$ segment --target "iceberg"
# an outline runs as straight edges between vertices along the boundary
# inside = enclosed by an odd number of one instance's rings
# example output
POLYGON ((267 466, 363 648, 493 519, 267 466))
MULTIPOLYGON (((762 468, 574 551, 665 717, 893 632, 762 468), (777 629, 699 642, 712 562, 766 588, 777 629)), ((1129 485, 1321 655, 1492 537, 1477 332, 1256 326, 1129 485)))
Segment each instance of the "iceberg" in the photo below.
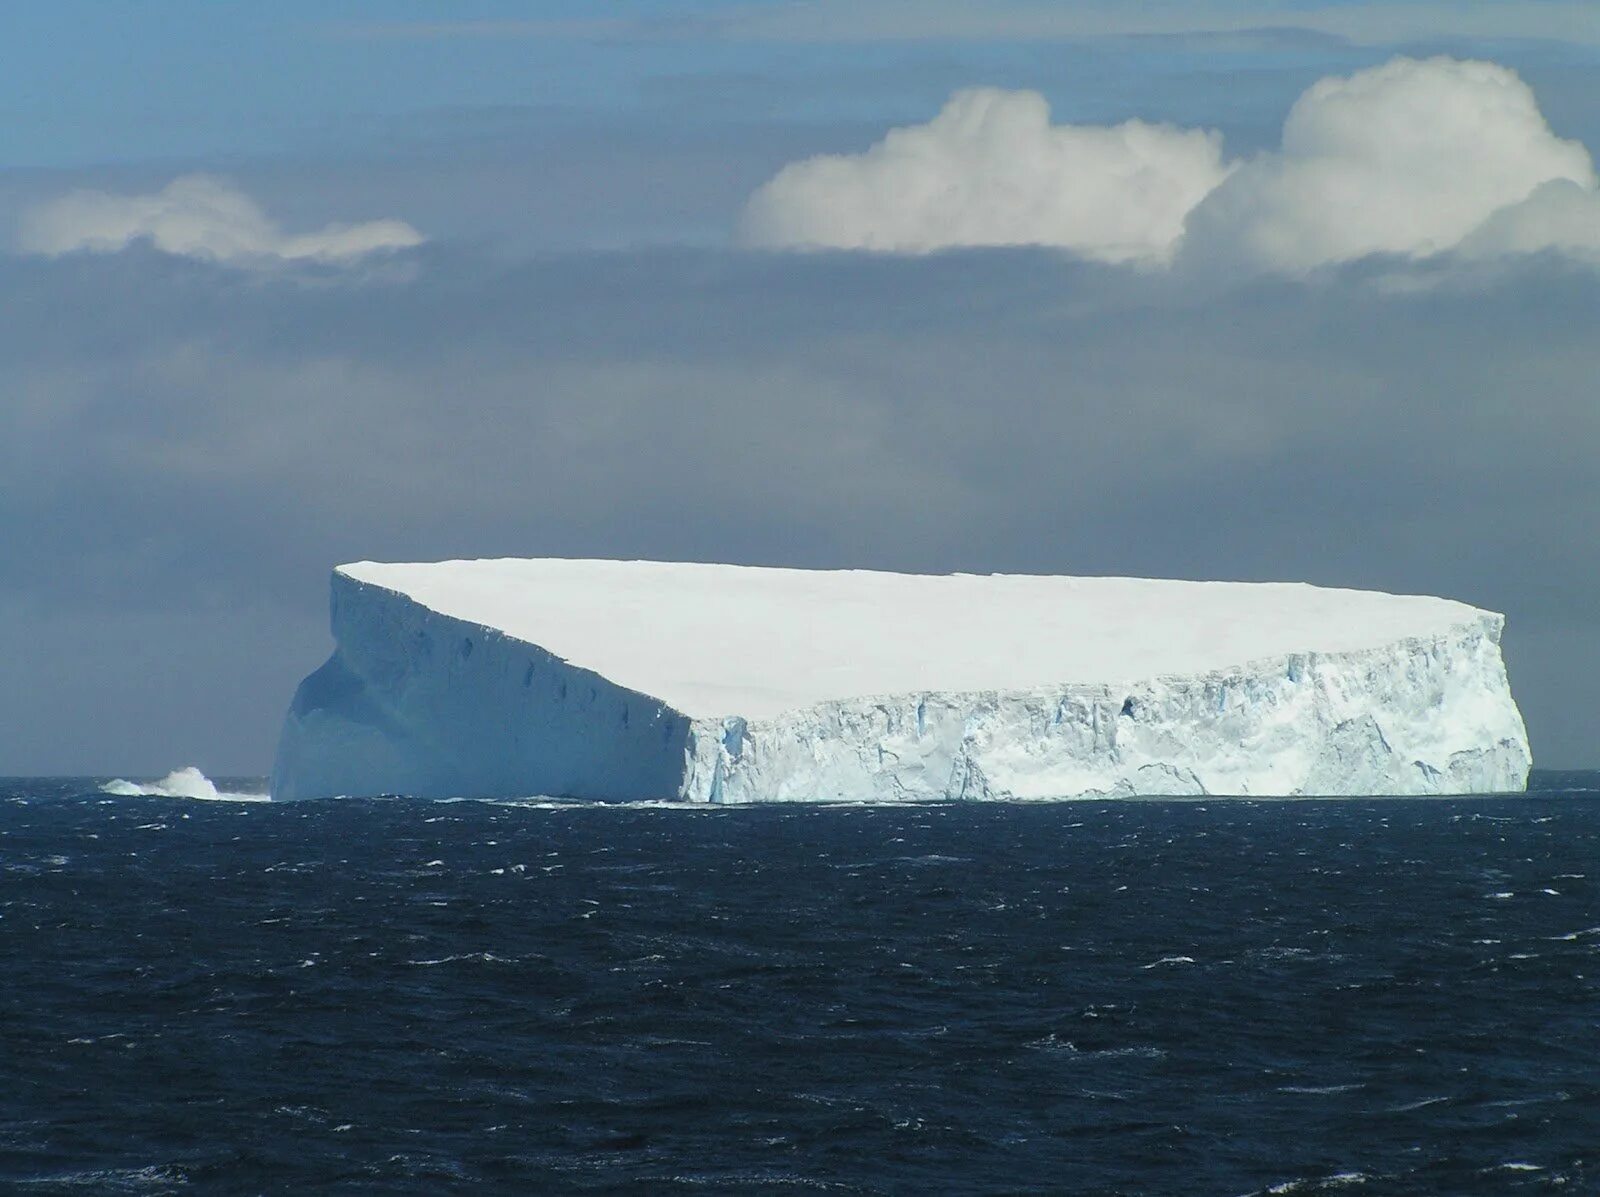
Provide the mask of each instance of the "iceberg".
POLYGON ((286 717, 270 786, 273 799, 382 795, 577 798, 731 803, 826 800, 905 801, 1153 795, 1416 795, 1523 790, 1531 756, 1499 648, 1504 617, 1451 600, 1302 585, 1023 575, 918 575, 638 561, 510 559, 340 565, 332 577, 333 656, 301 683, 286 717))

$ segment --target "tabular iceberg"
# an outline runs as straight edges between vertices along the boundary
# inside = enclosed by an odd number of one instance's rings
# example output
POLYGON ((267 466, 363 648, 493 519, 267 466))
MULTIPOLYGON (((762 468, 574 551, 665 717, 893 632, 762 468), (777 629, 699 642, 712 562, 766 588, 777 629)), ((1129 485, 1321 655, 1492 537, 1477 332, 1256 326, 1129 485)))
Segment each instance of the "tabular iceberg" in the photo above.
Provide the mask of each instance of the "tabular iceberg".
POLYGON ((1017 799, 1148 794, 1288 795, 1429 794, 1522 790, 1531 755, 1499 650, 1502 616, 1445 599, 1279 584, 999 575, 932 576, 677 563, 561 560, 487 560, 339 566, 332 580, 333 656, 300 685, 285 722, 271 786, 275 799, 388 794, 670 799, 720 803, 821 800, 1017 799))

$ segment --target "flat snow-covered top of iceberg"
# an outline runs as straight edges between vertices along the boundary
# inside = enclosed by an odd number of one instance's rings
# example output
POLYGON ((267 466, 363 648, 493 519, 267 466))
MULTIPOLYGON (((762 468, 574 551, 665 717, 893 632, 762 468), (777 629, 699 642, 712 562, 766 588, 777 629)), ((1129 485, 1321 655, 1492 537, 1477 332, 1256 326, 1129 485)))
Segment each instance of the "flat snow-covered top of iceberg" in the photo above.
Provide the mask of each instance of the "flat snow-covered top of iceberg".
POLYGON ((1242 583, 1019 575, 911 575, 869 571, 819 571, 710 564, 544 559, 501 559, 398 564, 364 562, 338 567, 348 579, 394 591, 433 611, 526 641, 693 717, 735 714, 757 719, 835 699, 930 691, 1018 690, 1064 683, 1117 683, 1171 674, 1198 674, 1288 653, 1351 651, 1442 632, 1483 614, 1466 604, 1438 598, 1319 588, 1299 583, 1242 583))

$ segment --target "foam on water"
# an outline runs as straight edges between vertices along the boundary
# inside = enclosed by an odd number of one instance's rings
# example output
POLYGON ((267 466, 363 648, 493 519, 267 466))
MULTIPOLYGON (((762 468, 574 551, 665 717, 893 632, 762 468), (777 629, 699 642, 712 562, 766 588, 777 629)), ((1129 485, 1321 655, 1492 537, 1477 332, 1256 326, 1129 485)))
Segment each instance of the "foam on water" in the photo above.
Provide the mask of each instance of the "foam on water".
POLYGON ((267 794, 226 791, 219 791, 213 782, 196 767, 189 766, 171 772, 159 781, 143 784, 118 778, 104 784, 100 789, 106 794, 128 797, 165 797, 209 801, 266 802, 270 800, 267 794))

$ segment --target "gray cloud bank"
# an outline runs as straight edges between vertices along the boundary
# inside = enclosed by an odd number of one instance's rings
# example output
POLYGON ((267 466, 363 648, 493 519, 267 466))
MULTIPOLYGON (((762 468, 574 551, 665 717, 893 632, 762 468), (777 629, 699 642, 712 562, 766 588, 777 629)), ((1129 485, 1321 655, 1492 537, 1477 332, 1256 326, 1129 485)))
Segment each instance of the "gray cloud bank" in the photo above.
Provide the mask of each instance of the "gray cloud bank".
POLYGON ((470 19, 341 23, 327 29, 335 37, 384 39, 525 38, 606 42, 677 41, 693 38, 805 43, 1017 40, 1296 30, 1360 42, 1391 42, 1444 36, 1546 39, 1592 44, 1600 40, 1600 26, 1586 0, 1477 0, 1469 5, 1432 0, 1407 3, 1390 0, 1346 0, 1330 4, 1286 3, 1277 0, 1087 0, 810 0, 792 4, 740 3, 704 6, 673 18, 611 16, 595 19, 470 19))
POLYGON ((292 684, 325 653, 325 574, 338 560, 528 554, 663 557, 809 565, 1278 578, 1446 594, 1509 612, 1511 668, 1543 764, 1590 764, 1600 661, 1595 566, 1580 544, 1600 519, 1596 473, 1599 274, 1548 253, 1506 263, 1366 262, 1317 277, 1207 286, 1024 250, 906 256, 655 251, 559 254, 512 263, 437 244, 352 269, 309 262, 265 274, 153 251, 0 259, 0 520, 9 550, 0 557, 0 771, 163 770, 192 759, 212 771, 264 770, 292 684))

